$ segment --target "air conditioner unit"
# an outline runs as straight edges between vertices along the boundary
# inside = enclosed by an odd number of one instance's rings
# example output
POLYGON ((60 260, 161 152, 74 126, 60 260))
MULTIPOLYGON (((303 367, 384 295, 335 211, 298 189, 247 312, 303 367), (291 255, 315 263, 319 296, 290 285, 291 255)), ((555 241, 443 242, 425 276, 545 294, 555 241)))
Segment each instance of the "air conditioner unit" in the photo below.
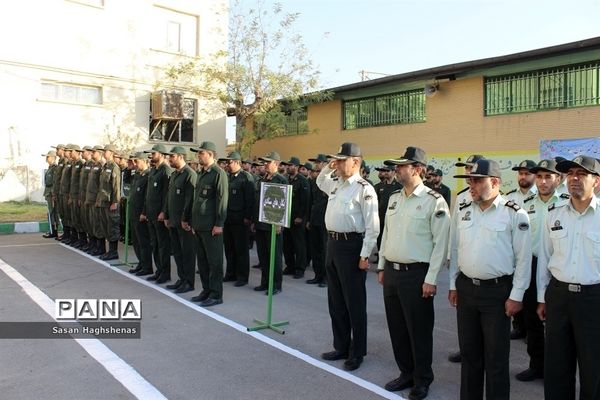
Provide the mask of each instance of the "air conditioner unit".
POLYGON ((152 119, 162 119, 179 120, 183 119, 183 102, 184 98, 182 93, 172 91, 163 90, 152 93, 152 119))

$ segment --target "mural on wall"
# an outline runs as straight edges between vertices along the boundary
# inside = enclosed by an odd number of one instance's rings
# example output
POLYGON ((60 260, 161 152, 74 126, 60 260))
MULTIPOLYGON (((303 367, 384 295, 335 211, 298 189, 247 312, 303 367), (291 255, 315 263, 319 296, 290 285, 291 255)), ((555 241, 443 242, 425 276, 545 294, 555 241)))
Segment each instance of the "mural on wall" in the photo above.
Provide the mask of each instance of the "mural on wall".
POLYGON ((600 159, 600 137, 593 137, 591 138, 572 139, 560 140, 540 140, 540 153, 542 158, 550 158, 558 156, 571 160, 579 155, 585 155, 600 159))

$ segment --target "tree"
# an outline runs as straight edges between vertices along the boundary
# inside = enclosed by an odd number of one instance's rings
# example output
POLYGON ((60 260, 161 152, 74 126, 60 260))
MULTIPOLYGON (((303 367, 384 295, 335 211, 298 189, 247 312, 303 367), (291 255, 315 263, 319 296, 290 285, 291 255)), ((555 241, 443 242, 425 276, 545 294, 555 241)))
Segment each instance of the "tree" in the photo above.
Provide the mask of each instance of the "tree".
POLYGON ((204 95, 209 92, 216 96, 227 115, 236 117, 236 141, 238 150, 246 153, 254 142, 260 139, 284 134, 284 116, 297 113, 308 104, 329 99, 332 94, 318 90, 320 72, 311 60, 302 36, 294 30, 300 14, 285 12, 280 2, 267 9, 264 0, 257 0, 255 8, 245 8, 241 0, 235 0, 229 11, 229 26, 228 49, 215 53, 208 62, 194 61, 181 62, 168 68, 165 74, 172 82, 204 95), (257 125, 264 129, 253 129, 257 125))

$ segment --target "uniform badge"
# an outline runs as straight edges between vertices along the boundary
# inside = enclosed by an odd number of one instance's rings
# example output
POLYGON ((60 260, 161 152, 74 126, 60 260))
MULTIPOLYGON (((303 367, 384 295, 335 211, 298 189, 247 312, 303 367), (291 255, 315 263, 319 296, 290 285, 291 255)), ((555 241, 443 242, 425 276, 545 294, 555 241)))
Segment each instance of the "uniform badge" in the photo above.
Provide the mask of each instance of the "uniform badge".
POLYGON ((531 203, 530 208, 528 212, 528 214, 532 214, 535 213, 535 206, 536 205, 532 204, 531 203))
POLYGON ((555 225, 550 229, 553 231, 561 230, 564 228, 561 226, 561 222, 559 220, 555 220, 553 225, 555 225))
POLYGON ((396 208, 397 203, 395 200, 388 208, 388 209, 393 210, 396 208))
POLYGON ((236 194, 237 193, 237 189, 232 189, 232 194, 236 194))
POLYGON ((547 168, 548 166, 548 162, 544 160, 544 161, 541 162, 540 166, 543 168, 547 168))
POLYGON ((463 216, 461 220, 465 221, 469 221, 471 220, 470 215, 471 215, 471 211, 467 211, 464 216, 463 216))
POLYGON ((181 194, 181 189, 177 188, 179 189, 176 189, 176 193, 177 195, 181 194))
POLYGON ((421 204, 420 206, 419 204, 416 208, 417 211, 420 211, 422 208, 421 204))
POLYGON ((364 197, 364 201, 365 200, 367 201, 372 199, 373 198, 372 195, 367 195, 364 197))
POLYGON ((158 182, 154 182, 153 185, 155 187, 159 186, 158 185, 158 182))
POLYGON ((529 229, 529 224, 525 222, 521 222, 523 223, 519 223, 518 228, 523 231, 525 231, 529 229))
POLYGON ((207 189, 203 189, 202 191, 202 195, 207 195, 207 189))
POLYGON ((139 187, 137 187, 136 190, 138 192, 142 189, 139 187))

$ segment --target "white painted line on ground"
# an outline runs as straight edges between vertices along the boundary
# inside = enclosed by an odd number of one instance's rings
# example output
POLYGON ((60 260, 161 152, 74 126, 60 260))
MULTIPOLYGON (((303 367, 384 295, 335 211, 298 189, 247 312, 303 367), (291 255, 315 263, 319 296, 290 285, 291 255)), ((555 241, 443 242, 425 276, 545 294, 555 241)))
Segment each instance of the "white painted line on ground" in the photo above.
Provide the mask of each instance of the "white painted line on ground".
POLYGON ((135 276, 117 267, 113 267, 108 263, 81 251, 61 243, 62 246, 94 261, 124 276, 159 292, 193 310, 203 314, 236 330, 243 334, 248 335, 262 342, 280 350, 305 362, 355 384, 384 398, 392 400, 406 400, 405 398, 394 393, 387 391, 383 388, 375 384, 347 372, 339 369, 279 342, 258 332, 248 332, 247 327, 191 302, 164 288, 146 280, 135 276))
MULTIPOLYGON (((137 371, 118 356, 107 347, 99 339, 73 339, 89 354, 97 361, 117 380, 130 392, 137 398, 144 400, 148 399, 157 400, 167 399, 160 391, 142 377, 137 371)), ((15 269, 0 259, 0 269, 21 287, 27 295, 55 321, 54 314, 54 301, 38 288, 29 281, 15 269)))

